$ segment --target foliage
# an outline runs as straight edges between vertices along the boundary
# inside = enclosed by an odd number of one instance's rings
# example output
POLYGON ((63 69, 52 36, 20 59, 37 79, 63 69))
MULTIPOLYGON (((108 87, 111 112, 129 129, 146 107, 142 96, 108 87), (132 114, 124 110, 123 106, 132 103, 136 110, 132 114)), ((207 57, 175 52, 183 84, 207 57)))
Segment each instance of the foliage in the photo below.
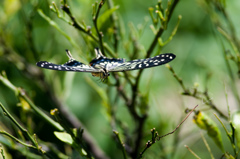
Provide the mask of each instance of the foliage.
POLYGON ((220 0, 190 1, 168 0, 158 1, 124 1, 102 0, 97 2, 80 0, 76 1, 47 1, 33 0, 29 1, 17 0, 5 0, 0 2, 0 104, 1 108, 0 123, 1 158, 141 158, 210 158, 237 158, 239 153, 239 111, 240 99, 238 86, 240 74, 240 51, 238 9, 240 3, 236 0, 230 1, 220 0), (133 59, 152 57, 160 53, 173 52, 177 56, 174 61, 164 67, 120 73, 113 73, 105 83, 100 82, 86 73, 61 72, 41 69, 34 64, 38 61, 43 60, 60 64, 67 61, 64 51, 67 47, 81 62, 87 63, 95 57, 93 50, 98 46, 106 57, 133 59), (187 119, 191 112, 195 112, 193 122, 187 119))

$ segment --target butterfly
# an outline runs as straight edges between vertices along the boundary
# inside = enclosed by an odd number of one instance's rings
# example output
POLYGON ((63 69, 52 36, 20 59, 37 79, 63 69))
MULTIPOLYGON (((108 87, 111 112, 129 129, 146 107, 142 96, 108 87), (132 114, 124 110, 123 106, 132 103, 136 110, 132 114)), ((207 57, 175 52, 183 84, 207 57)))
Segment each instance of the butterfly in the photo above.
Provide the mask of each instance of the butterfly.
POLYGON ((109 72, 118 72, 142 69, 153 67, 165 64, 175 59, 176 55, 169 53, 161 54, 150 58, 142 59, 138 59, 126 62, 125 59, 121 58, 108 58, 104 56, 98 48, 95 48, 95 50, 96 58, 92 60, 89 64, 89 65, 84 64, 74 59, 71 54, 69 50, 66 50, 67 55, 69 59, 69 61, 64 64, 60 65, 51 63, 46 61, 40 61, 36 63, 37 66, 42 68, 55 70, 62 71, 66 71, 85 72, 90 72, 93 76, 100 77, 101 80, 105 80, 110 75, 109 72))

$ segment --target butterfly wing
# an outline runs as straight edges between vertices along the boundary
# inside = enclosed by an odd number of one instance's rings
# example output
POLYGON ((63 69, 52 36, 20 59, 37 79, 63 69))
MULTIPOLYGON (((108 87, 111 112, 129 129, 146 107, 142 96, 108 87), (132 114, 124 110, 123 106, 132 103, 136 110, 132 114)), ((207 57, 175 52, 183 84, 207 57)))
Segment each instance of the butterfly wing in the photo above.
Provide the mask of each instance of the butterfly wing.
POLYGON ((173 59, 177 56, 171 53, 164 53, 166 54, 161 54, 154 57, 149 58, 145 59, 139 59, 126 62, 117 64, 118 65, 113 65, 108 67, 108 71, 110 72, 125 71, 133 70, 142 69, 153 67, 165 64, 173 60, 173 59))
POLYGON ((84 64, 76 60, 71 60, 66 63, 61 65, 54 64, 46 61, 41 61, 37 62, 37 66, 42 68, 55 70, 62 71, 67 71, 84 72, 102 72, 98 69, 95 69, 95 68, 84 64))

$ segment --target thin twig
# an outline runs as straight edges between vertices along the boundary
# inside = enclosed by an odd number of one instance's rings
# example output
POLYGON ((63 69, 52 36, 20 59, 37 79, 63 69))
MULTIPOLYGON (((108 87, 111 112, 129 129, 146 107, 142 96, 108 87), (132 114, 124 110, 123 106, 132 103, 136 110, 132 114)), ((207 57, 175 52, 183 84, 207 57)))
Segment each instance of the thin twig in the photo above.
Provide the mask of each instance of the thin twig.
MULTIPOLYGON (((119 28, 118 25, 117 19, 118 19, 116 14, 114 11, 111 16, 111 19, 113 23, 113 30, 114 42, 113 46, 114 44, 114 51, 117 52, 118 48, 119 41, 118 28, 119 28)), ((108 0, 108 4, 110 9, 114 7, 114 3, 113 0, 108 0)))
POLYGON ((185 146, 189 151, 189 152, 193 154, 195 158, 196 157, 197 159, 201 159, 198 155, 191 150, 186 144, 185 146))
POLYGON ((103 48, 106 49, 111 56, 114 57, 116 56, 113 51, 108 45, 107 43, 100 42, 99 41, 100 39, 91 32, 90 28, 86 28, 86 29, 76 21, 75 17, 72 14, 70 8, 65 2, 63 6, 62 5, 62 10, 69 16, 72 21, 72 26, 73 26, 80 31, 86 34, 92 38, 95 42, 98 42, 101 44, 100 47, 102 52, 104 53, 104 50, 101 48, 105 47, 103 48))
POLYGON ((62 10, 69 16, 72 21, 72 26, 73 26, 84 33, 88 35, 93 39, 96 41, 98 41, 97 37, 93 35, 89 29, 88 28, 86 29, 76 21, 75 17, 72 15, 70 8, 67 4, 66 4, 62 6, 62 10))
POLYGON ((174 77, 179 83, 181 86, 183 90, 184 94, 188 94, 189 92, 188 88, 187 90, 181 78, 179 78, 172 67, 168 64, 166 65, 167 67, 172 73, 174 77))
POLYGON ((93 18, 93 22, 98 36, 100 47, 101 50, 103 54, 105 54, 104 49, 102 37, 103 37, 103 33, 99 31, 98 27, 98 23, 97 22, 99 14, 101 9, 104 4, 105 0, 101 0, 101 2, 99 3, 97 11, 93 18))
MULTIPOLYGON (((161 37, 162 33, 164 32, 164 28, 162 27, 161 26, 157 33, 150 46, 147 51, 146 58, 150 57, 150 56, 156 45, 158 41, 158 38, 161 37)), ((174 10, 179 1, 180 0, 174 0, 174 1, 169 10, 169 14, 167 18, 168 20, 169 22, 171 18, 174 10)))
POLYGON ((121 139, 118 132, 114 130, 113 131, 117 138, 119 143, 121 146, 122 151, 124 159, 128 159, 127 158, 126 152, 124 144, 121 139))
POLYGON ((5 135, 17 142, 23 145, 24 146, 35 149, 36 150, 40 150, 38 148, 30 144, 25 143, 17 138, 8 133, 4 131, 0 131, 0 135, 1 134, 5 135))
MULTIPOLYGON (((235 155, 237 154, 237 146, 235 144, 234 137, 233 133, 229 132, 228 131, 224 124, 223 123, 217 115, 217 114, 214 113, 214 115, 218 120, 224 129, 229 140, 230 140, 231 144, 232 147, 235 155)), ((230 124, 231 126, 231 123, 230 124)))
POLYGON ((26 136, 36 147, 37 143, 35 141, 26 129, 21 126, 11 115, 2 104, 1 102, 0 105, 0 106, 3 111, 3 112, 16 126, 21 130, 25 137, 26 136))
POLYGON ((180 123, 173 131, 166 134, 162 136, 158 137, 157 138, 158 141, 162 138, 169 135, 174 133, 185 121, 191 114, 198 106, 197 104, 188 114, 180 123))
MULTIPOLYGON (((198 106, 197 104, 188 114, 180 123, 173 131, 161 136, 158 136, 158 133, 152 133, 152 137, 154 135, 156 135, 155 139, 158 141, 162 138, 163 138, 169 135, 174 133, 185 121, 190 115, 198 106)), ((142 158, 142 156, 146 150, 150 147, 155 143, 156 143, 155 140, 151 139, 153 140, 149 140, 146 144, 146 147, 144 148, 142 152, 140 152, 140 153, 137 158, 137 159, 142 158)), ((153 132, 152 129, 151 132, 153 132)))
POLYGON ((1 102, 0 105, 0 106, 3 111, 4 114, 19 128, 25 137, 26 137, 31 141, 33 145, 32 145, 25 143, 18 139, 8 133, 4 131, 0 131, 0 133, 6 135, 14 140, 19 143, 25 146, 36 149, 42 154, 45 155, 46 152, 42 150, 43 149, 39 146, 38 145, 37 141, 29 134, 29 132, 18 123, 6 109, 2 104, 1 102))
POLYGON ((203 103, 209 106, 219 114, 219 115, 227 120, 229 118, 222 112, 221 112, 213 102, 209 95, 207 90, 203 92, 201 92, 195 89, 194 90, 193 92, 189 91, 189 89, 186 89, 186 88, 181 78, 179 78, 175 72, 172 67, 169 66, 171 65, 167 65, 169 69, 173 74, 173 75, 178 82, 181 86, 183 90, 183 93, 182 94, 184 95, 193 97, 199 100, 202 100, 203 103))
POLYGON ((119 75, 118 77, 117 73, 115 73, 113 74, 116 81, 116 84, 115 85, 118 92, 122 97, 124 100, 127 106, 129 106, 130 102, 130 99, 128 98, 126 93, 123 88, 120 84, 119 75))
POLYGON ((211 159, 215 159, 211 151, 211 149, 205 138, 201 132, 201 136, 204 143, 209 153, 210 153, 211 159))

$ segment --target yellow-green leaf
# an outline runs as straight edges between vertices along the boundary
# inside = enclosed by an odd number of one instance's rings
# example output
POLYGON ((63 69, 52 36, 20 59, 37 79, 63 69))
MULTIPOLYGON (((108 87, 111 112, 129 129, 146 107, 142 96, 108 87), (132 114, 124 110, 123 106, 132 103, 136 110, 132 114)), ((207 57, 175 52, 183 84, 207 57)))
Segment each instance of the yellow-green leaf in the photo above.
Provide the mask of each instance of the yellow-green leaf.
POLYGON ((218 127, 217 128, 217 124, 209 117, 204 113, 200 111, 196 113, 194 117, 193 122, 196 123, 197 126, 202 129, 207 131, 208 136, 212 138, 216 145, 224 152, 223 144, 222 142, 221 133, 218 127))
POLYGON ((58 139, 62 141, 71 145, 73 143, 73 139, 72 139, 71 135, 65 132, 59 132, 55 131, 54 134, 58 139))

